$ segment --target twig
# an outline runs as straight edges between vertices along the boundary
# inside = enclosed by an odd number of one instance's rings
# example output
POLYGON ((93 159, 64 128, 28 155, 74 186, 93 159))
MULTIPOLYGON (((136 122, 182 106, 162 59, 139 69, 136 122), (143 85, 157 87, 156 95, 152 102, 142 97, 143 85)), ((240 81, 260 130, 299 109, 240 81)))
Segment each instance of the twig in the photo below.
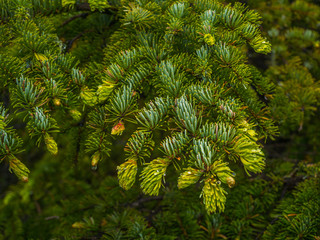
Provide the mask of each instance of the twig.
POLYGON ((61 26, 62 27, 74 20, 78 18, 85 18, 90 14, 88 13, 83 13, 73 16, 65 21, 65 22, 62 23, 61 26))
POLYGON ((76 166, 78 162, 78 158, 80 150, 80 146, 82 137, 83 128, 86 122, 87 112, 86 113, 85 111, 84 116, 81 122, 79 122, 78 127, 79 127, 78 134, 76 149, 76 154, 74 160, 74 162, 75 166, 76 166))
POLYGON ((69 41, 68 42, 67 46, 65 50, 66 54, 71 48, 73 43, 78 39, 83 36, 84 32, 83 32, 79 34, 75 37, 69 41))
POLYGON ((69 41, 68 40, 67 46, 65 50, 65 54, 66 53, 71 49, 73 43, 81 37, 86 33, 91 32, 93 32, 92 28, 91 30, 87 30, 82 32, 69 41))

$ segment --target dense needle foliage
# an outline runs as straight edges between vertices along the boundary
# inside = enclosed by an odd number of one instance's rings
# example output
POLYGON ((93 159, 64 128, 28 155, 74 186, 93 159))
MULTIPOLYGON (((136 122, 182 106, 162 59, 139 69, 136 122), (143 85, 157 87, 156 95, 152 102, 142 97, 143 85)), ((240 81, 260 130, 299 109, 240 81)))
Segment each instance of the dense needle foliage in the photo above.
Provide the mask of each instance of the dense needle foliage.
POLYGON ((0 239, 318 239, 320 235, 320 209, 319 158, 317 137, 319 88, 319 25, 320 7, 310 1, 269 1, 247 1, 249 8, 244 3, 207 0, 163 1, 100 1, 0 0, 0 102, 0 157, 1 167, 0 202, 0 239))

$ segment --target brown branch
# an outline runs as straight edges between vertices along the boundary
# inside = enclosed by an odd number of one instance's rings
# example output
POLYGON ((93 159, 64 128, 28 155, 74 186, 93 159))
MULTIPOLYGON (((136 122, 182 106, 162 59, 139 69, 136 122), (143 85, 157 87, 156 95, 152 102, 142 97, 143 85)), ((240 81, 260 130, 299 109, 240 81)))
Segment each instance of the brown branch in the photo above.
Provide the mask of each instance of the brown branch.
POLYGON ((66 54, 72 47, 72 44, 77 40, 82 37, 85 33, 92 32, 93 32, 92 28, 91 30, 87 30, 82 32, 69 41, 68 41, 65 51, 66 54))
POLYGON ((74 165, 77 166, 78 162, 79 153, 80 151, 80 147, 82 139, 82 133, 83 133, 86 122, 87 112, 85 112, 82 120, 81 121, 80 123, 79 121, 78 127, 79 127, 78 131, 78 135, 76 147, 76 151, 74 159, 74 165))
POLYGON ((66 25, 72 21, 79 18, 85 18, 90 14, 88 13, 83 13, 73 16, 62 23, 61 26, 62 27, 66 25))

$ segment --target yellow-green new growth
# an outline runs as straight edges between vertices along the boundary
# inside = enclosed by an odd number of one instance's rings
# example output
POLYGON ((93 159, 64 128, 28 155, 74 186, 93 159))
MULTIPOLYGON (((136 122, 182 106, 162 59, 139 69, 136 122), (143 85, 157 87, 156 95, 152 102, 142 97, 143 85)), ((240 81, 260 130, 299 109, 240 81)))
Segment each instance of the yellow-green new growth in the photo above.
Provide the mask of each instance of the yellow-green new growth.
POLYGON ((189 167, 183 170, 186 170, 182 173, 180 175, 178 179, 178 188, 180 189, 185 188, 189 186, 198 182, 203 173, 203 171, 189 167))
POLYGON ((159 193, 160 188, 162 184, 162 180, 165 175, 166 170, 170 162, 170 160, 166 158, 158 158, 147 164, 147 165, 142 171, 140 178, 142 180, 141 187, 143 192, 148 195, 158 195, 159 193))
POLYGON ((6 123, 4 122, 4 118, 1 114, 0 117, 0 129, 2 129, 2 130, 6 127, 6 123))
POLYGON ((101 157, 100 156, 100 152, 98 151, 94 153, 91 160, 91 166, 93 170, 96 170, 97 168, 98 162, 99 162, 101 157))
POLYGON ((134 184, 137 172, 137 161, 134 159, 129 159, 129 160, 123 163, 119 166, 117 168, 118 174, 119 184, 122 188, 126 190, 130 189, 133 185, 134 184))
POLYGON ((75 4, 76 2, 76 0, 62 0, 62 6, 65 7, 71 6, 75 4))
POLYGON ((271 46, 270 42, 269 42, 260 35, 256 35, 254 39, 253 38, 250 44, 254 50, 258 53, 260 53, 267 54, 271 52, 271 46))
POLYGON ((248 171, 255 173, 258 173, 262 171, 262 170, 265 166, 265 157, 259 145, 255 142, 246 137, 241 139, 237 142, 235 146, 234 151, 239 157, 243 165, 245 170, 250 177, 250 173, 248 171))
POLYGON ((58 152, 58 148, 57 144, 53 138, 48 134, 46 134, 44 138, 46 146, 47 146, 47 150, 54 155, 56 155, 58 152))
POLYGON ((19 160, 14 157, 15 156, 10 156, 9 159, 9 170, 14 172, 14 173, 20 180, 24 182, 28 182, 29 179, 28 176, 30 172, 28 168, 19 160))
POLYGON ((227 179, 233 175, 234 174, 230 168, 228 167, 228 163, 221 160, 216 160, 211 166, 210 173, 214 176, 219 180, 224 183, 227 183, 227 179))
POLYGON ((83 87, 80 93, 80 96, 83 101, 86 105, 93 106, 95 105, 97 101, 97 97, 95 92, 91 90, 86 86, 84 87, 83 87))
POLYGON ((213 46, 215 43, 215 37, 213 35, 209 34, 205 34, 204 36, 204 40, 209 46, 213 46))
POLYGON ((96 93, 98 97, 98 101, 101 102, 105 101, 110 95, 114 89, 114 87, 117 85, 113 83, 108 81, 104 81, 103 84, 99 85, 96 93))
POLYGON ((69 112, 71 116, 75 121, 79 122, 81 120, 81 116, 82 116, 81 112, 79 112, 79 111, 75 109, 71 109, 69 112))
POLYGON ((111 6, 109 5, 108 1, 104 0, 88 0, 88 2, 90 6, 91 11, 99 10, 101 12, 107 8, 111 6))
POLYGON ((224 211, 226 198, 225 194, 226 194, 225 190, 221 187, 220 182, 215 179, 211 177, 208 177, 208 178, 204 180, 204 184, 200 197, 202 196, 203 198, 203 202, 208 213, 218 212, 222 212, 224 211))

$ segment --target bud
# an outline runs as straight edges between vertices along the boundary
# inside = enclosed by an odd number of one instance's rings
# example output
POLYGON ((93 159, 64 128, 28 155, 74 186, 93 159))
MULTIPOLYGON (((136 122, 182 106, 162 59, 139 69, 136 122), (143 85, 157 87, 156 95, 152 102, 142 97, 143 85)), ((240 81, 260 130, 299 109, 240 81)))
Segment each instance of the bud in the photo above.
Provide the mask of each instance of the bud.
POLYGON ((48 134, 45 134, 44 141, 45 139, 45 143, 47 147, 47 150, 54 155, 56 155, 58 153, 58 149, 57 144, 53 138, 48 134))
POLYGON ((123 123, 121 122, 123 121, 119 121, 119 123, 115 125, 112 129, 111 134, 114 135, 121 135, 122 133, 125 129, 125 127, 123 123))
POLYGON ((27 183, 29 180, 30 179, 26 176, 23 176, 21 179, 21 181, 27 183))
POLYGON ((60 99, 56 98, 55 99, 54 97, 53 102, 55 106, 60 106, 61 104, 60 99))
POLYGON ((210 34, 205 34, 204 36, 204 40, 209 46, 213 46, 215 44, 215 40, 214 36, 213 36, 210 34))
POLYGON ((69 112, 71 116, 75 121, 79 122, 81 119, 81 115, 82 115, 80 111, 79 113, 79 111, 75 109, 71 109, 69 112))
POLYGON ((28 175, 30 172, 28 168, 19 160, 12 156, 12 157, 9 158, 9 170, 14 172, 14 173, 20 180, 24 182, 28 182, 28 175))
POLYGON ((97 151, 93 154, 91 162, 92 170, 96 170, 97 168, 98 163, 100 160, 100 153, 101 152, 97 151))
POLYGON ((229 188, 232 188, 235 184, 235 179, 232 177, 230 176, 226 178, 226 183, 228 184, 229 188))

